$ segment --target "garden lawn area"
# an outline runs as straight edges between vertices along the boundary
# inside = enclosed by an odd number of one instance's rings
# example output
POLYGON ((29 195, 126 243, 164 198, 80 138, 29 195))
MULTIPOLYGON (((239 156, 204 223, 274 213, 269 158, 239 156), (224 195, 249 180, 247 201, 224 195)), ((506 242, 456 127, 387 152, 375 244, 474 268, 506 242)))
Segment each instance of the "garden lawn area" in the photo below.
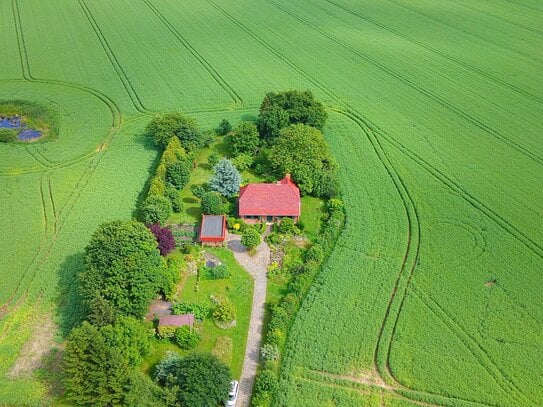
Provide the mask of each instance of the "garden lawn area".
POLYGON ((300 222, 304 225, 304 233, 309 239, 313 241, 316 237, 319 231, 321 224, 321 220, 324 213, 324 200, 317 198, 308 196, 304 196, 301 200, 302 204, 302 209, 300 218, 300 222))
MULTIPOLYGON (((226 156, 226 144, 223 136, 217 136, 211 145, 199 151, 196 160, 196 166, 191 172, 189 180, 186 186, 182 189, 181 194, 183 203, 183 207, 180 213, 175 213, 171 215, 167 222, 169 224, 199 223, 201 218, 200 199, 196 198, 191 191, 191 187, 204 184, 208 182, 213 174, 212 168, 208 163, 209 156, 214 152, 221 156, 226 156)), ((263 178, 249 171, 243 171, 241 174, 244 183, 264 182, 263 178)))
MULTIPOLYGON (((230 251, 225 248, 206 248, 206 251, 216 256, 228 267, 230 278, 218 280, 200 280, 198 283, 196 274, 189 276, 186 280, 180 298, 182 302, 211 302, 210 296, 226 296, 235 304, 237 315, 237 325, 233 328, 224 330, 217 327, 211 316, 203 321, 202 340, 195 350, 197 351, 212 352, 217 344, 217 340, 222 337, 230 337, 233 344, 230 367, 235 379, 240 377, 242 367, 250 318, 253 292, 253 281, 249 274, 238 264, 230 251)), ((225 340, 223 338, 218 341, 220 342, 225 340)))

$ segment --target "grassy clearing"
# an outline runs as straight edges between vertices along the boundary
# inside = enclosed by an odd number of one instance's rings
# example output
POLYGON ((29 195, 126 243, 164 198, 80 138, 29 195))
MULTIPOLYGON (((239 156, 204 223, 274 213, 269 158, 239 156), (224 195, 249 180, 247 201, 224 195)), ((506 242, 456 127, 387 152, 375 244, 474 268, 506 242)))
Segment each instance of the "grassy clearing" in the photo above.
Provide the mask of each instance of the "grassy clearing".
POLYGON ((304 234, 311 240, 315 238, 317 234, 320 229, 322 216, 324 215, 324 202, 322 199, 306 196, 302 198, 302 213, 300 219, 304 227, 304 234))
MULTIPOLYGON (((227 155, 226 146, 223 137, 217 136, 214 142, 208 147, 199 151, 198 155, 195 160, 195 166, 190 175, 189 181, 181 192, 183 204, 183 210, 179 213, 175 213, 168 219, 168 223, 176 224, 191 223, 198 223, 201 219, 200 199, 195 197, 191 191, 191 187, 208 183, 213 174, 213 170, 208 162, 209 156, 213 153, 217 154, 221 157, 227 155)), ((263 182, 263 179, 249 171, 243 171, 241 174, 244 182, 263 182)))
POLYGON ((222 248, 206 248, 205 250, 216 256, 227 266, 230 273, 230 278, 221 280, 202 280, 198 281, 196 276, 190 276, 186 279, 180 298, 182 302, 211 302, 210 296, 226 296, 235 304, 237 312, 237 323, 235 327, 227 330, 219 329, 210 317, 203 321, 203 341, 198 345, 197 350, 211 352, 215 350, 222 354, 221 349, 228 346, 225 337, 230 337, 233 345, 231 355, 226 358, 231 359, 230 368, 235 378, 240 376, 244 355, 251 310, 252 298, 252 279, 242 267, 238 264, 229 250, 222 248))

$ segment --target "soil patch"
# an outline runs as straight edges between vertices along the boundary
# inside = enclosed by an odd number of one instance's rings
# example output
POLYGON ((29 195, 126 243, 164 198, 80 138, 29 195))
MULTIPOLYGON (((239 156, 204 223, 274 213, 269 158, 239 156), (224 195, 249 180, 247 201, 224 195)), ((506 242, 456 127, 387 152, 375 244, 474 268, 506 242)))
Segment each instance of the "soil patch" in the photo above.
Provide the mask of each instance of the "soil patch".
POLYGON ((47 315, 35 325, 32 336, 22 349, 19 356, 12 367, 8 374, 9 378, 17 378, 31 375, 34 370, 43 366, 44 360, 54 345, 54 338, 57 327, 50 315, 47 315))

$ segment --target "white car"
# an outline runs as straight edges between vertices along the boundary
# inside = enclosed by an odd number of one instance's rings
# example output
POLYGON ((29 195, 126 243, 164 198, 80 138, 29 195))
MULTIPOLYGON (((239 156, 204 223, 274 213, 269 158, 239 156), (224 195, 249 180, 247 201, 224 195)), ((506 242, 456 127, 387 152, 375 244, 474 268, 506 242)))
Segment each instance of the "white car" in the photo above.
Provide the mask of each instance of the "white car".
POLYGON ((234 407, 236 403, 239 389, 239 385, 238 381, 235 380, 230 382, 230 390, 228 395, 228 399, 225 402, 225 407, 234 407))

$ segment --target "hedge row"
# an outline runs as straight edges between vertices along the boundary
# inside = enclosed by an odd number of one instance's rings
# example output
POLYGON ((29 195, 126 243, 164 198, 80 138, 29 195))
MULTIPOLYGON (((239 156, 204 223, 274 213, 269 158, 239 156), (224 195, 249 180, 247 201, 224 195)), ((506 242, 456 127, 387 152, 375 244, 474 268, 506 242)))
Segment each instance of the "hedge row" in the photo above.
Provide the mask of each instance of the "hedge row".
POLYGON ((176 137, 172 137, 169 141, 163 153, 156 170, 155 174, 151 180, 148 194, 142 205, 141 210, 143 221, 147 224, 152 224, 156 223, 163 224, 173 212, 180 212, 182 208, 182 204, 180 191, 188 182, 192 166, 192 160, 185 150, 182 146, 180 140, 176 137))
POLYGON ((277 388, 277 359, 280 359, 280 353, 285 343, 291 323, 311 285, 320 270, 323 263, 332 251, 344 227, 345 221, 345 214, 342 200, 335 198, 328 201, 326 217, 323 222, 315 244, 304 253, 303 264, 294 266, 292 272, 293 276, 288 286, 288 292, 276 305, 272 306, 270 320, 267 326, 265 341, 262 350, 263 367, 257 374, 252 400, 252 405, 256 407, 269 406, 273 404, 273 394, 277 388), (270 357, 271 352, 274 356, 270 357))

